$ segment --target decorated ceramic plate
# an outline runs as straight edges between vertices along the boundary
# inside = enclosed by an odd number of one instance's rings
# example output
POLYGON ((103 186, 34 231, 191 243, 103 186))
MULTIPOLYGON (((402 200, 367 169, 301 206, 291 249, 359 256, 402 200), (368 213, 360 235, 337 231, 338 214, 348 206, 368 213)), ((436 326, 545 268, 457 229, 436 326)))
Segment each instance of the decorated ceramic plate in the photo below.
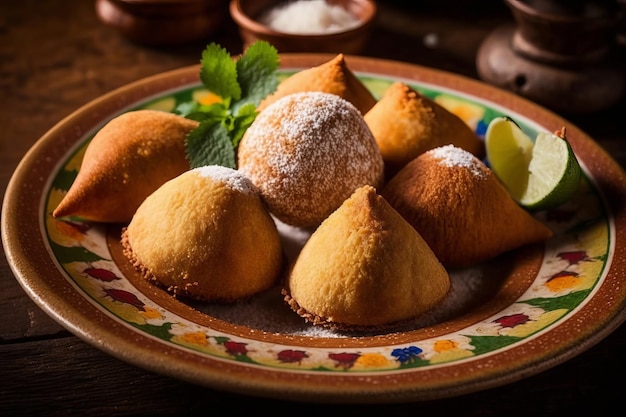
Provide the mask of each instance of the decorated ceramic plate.
MULTIPOLYGON (((320 329, 306 323, 288 308, 277 287, 234 306, 192 303, 175 298, 141 278, 124 257, 120 245, 120 225, 58 221, 50 215, 75 178, 84 151, 93 135, 114 116, 135 109, 173 110, 179 103, 206 93, 198 80, 199 67, 189 67, 141 80, 95 100, 64 119, 36 143, 22 161, 9 184, 2 213, 3 241, 9 261, 18 280, 38 305, 77 336, 116 357, 149 370, 214 388, 256 395, 314 401, 353 402, 399 402, 449 397, 505 384, 550 368, 584 351, 614 330, 626 317, 626 292, 624 252, 626 248, 626 181, 621 168, 582 131, 547 110, 511 94, 466 78, 409 64, 358 57, 346 57, 349 66, 377 98, 395 81, 405 82, 459 116, 482 137, 491 119, 504 115, 512 117, 532 138, 540 130, 554 131, 564 125, 585 174, 578 194, 562 207, 534 214, 556 233, 544 244, 518 249, 476 267, 451 271, 451 293, 432 311, 396 331, 352 334, 320 329)), ((280 77, 331 60, 332 55, 281 55, 280 77)), ((306 240, 306 235, 293 230, 283 230, 285 241, 306 240)))

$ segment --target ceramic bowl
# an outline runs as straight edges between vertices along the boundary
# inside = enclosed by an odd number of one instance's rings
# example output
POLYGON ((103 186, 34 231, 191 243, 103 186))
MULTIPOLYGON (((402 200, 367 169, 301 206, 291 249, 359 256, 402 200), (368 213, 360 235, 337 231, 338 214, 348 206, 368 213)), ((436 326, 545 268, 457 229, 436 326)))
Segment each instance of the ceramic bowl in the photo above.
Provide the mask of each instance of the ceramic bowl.
POLYGON ((275 46, 280 53, 289 52, 313 52, 358 54, 363 51, 372 29, 377 12, 376 2, 369 0, 329 0, 329 5, 337 5, 345 9, 358 19, 357 25, 345 30, 311 34, 295 33, 277 30, 260 21, 261 16, 272 8, 277 7, 286 0, 232 0, 230 4, 230 15, 237 25, 245 48, 257 40, 264 40, 275 46))
POLYGON ((182 44, 207 38, 221 28, 228 18, 228 5, 227 0, 95 0, 96 14, 101 22, 117 30, 124 36, 137 43, 154 46, 166 46, 182 44))

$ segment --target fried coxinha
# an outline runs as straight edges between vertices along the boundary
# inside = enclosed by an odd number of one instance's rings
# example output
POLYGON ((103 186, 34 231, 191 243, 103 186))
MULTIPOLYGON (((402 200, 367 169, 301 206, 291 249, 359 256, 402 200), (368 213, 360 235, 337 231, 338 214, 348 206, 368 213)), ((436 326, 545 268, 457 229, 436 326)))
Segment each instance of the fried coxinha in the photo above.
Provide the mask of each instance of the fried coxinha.
MULTIPOLYGON (((446 267, 478 263, 528 243, 546 240, 552 232, 514 203, 475 155, 481 153, 480 141, 458 125, 456 118, 403 83, 395 83, 378 103, 348 67, 342 54, 321 65, 295 73, 276 88, 269 82, 257 89, 241 88, 240 80, 252 66, 250 61, 264 55, 269 78, 277 65, 268 46, 261 44, 235 60, 214 44, 203 55, 202 68, 227 68, 239 88, 207 88, 219 99, 211 104, 185 103, 175 114, 149 110, 130 111, 108 122, 89 144, 76 180, 52 215, 58 218, 75 217, 91 221, 125 223, 122 241, 126 257, 148 280, 167 289, 175 296, 211 302, 234 302, 277 287, 293 310, 309 322, 338 329, 380 329, 409 320, 431 309, 445 297, 450 284, 446 267), (508 229, 494 225, 487 234, 476 236, 460 251, 458 247, 470 227, 480 231, 488 220, 473 215, 487 207, 507 207, 507 225, 513 217, 522 220, 524 234, 501 234, 508 229), (276 225, 280 218, 296 227, 308 227, 312 235, 290 265, 286 262, 276 225), (417 155, 411 160, 397 161, 381 152, 384 144, 404 147, 417 155), (253 142, 279 128, 291 128, 282 146, 264 140, 253 142), (407 128, 390 132, 376 127, 392 112, 407 128), (299 205, 293 203, 299 190, 312 191, 313 199, 299 205), (316 152, 311 149, 311 128, 324 147, 316 152), (289 164, 288 152, 300 152, 301 164, 289 164), (440 204, 426 204, 434 190, 439 190, 440 204), (482 248, 480 253, 469 251, 464 259, 451 256, 470 248, 482 248), (450 200, 445 190, 454 186, 459 201, 450 200), (299 105, 311 107, 298 112, 298 124, 290 120, 299 105), (386 164, 400 173, 385 179, 386 164), (349 133, 336 126, 348 123, 356 132, 349 133), (327 123, 319 123, 320 112, 328 113, 327 123), (301 207, 295 218, 287 206, 301 207), (294 188, 284 187, 290 181, 300 181, 294 188), (358 172, 346 172, 346 166, 358 167, 358 172), (476 195, 491 204, 475 203, 476 195), (314 219, 301 219, 314 212, 314 219), (277 176, 278 168, 288 170, 277 176)), ((209 74, 201 71, 201 78, 210 86, 209 74)))

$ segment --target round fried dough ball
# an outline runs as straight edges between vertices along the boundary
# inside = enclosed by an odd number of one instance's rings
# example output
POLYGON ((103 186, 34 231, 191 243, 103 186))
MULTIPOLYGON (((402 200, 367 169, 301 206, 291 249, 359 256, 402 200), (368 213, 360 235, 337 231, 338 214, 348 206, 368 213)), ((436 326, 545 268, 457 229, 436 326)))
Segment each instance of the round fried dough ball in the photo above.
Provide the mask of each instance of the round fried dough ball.
POLYGON ((262 197, 272 214, 285 223, 299 227, 314 227, 318 225, 358 188, 364 185, 381 186, 383 179, 383 160, 375 140, 359 111, 349 102, 336 95, 322 92, 303 92, 289 95, 278 100, 261 112, 245 134, 238 148, 238 167, 259 189, 262 197))

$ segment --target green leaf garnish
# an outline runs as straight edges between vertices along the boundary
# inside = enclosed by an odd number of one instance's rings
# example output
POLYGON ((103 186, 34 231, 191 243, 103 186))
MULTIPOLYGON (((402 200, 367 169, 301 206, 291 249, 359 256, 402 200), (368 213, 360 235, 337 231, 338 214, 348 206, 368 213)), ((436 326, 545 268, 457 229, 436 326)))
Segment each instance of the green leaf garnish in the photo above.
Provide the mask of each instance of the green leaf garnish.
POLYGON ((214 43, 210 43, 202 53, 201 64, 200 79, 204 86, 210 91, 223 98, 228 97, 239 101, 242 92, 238 81, 236 63, 225 49, 214 43))
POLYGON ((278 80, 275 73, 279 65, 279 59, 277 53, 270 53, 269 48, 273 48, 271 45, 261 42, 257 42, 249 46, 246 52, 236 63, 238 78, 242 93, 242 97, 239 102, 233 104, 236 108, 251 102, 256 106, 268 95, 275 91, 278 84, 278 80))
POLYGON ((246 130, 256 118, 258 105, 266 96, 275 91, 278 84, 277 70, 279 65, 279 58, 276 48, 264 41, 257 41, 249 47, 239 59, 234 60, 225 49, 213 42, 202 52, 200 79, 206 89, 220 97, 222 102, 206 105, 193 101, 179 104, 175 111, 184 117, 199 121, 199 126, 188 135, 186 141, 186 152, 191 168, 209 165, 219 165, 236 168, 236 149, 246 130))
POLYGON ((248 103, 241 107, 238 112, 236 117, 232 121, 232 125, 231 136, 233 145, 236 149, 245 132, 255 119, 257 115, 256 106, 252 103, 248 103))
POLYGON ((199 167, 209 165, 220 165, 235 169, 236 165, 235 151, 227 129, 222 123, 216 123, 211 120, 207 120, 200 123, 198 127, 189 133, 186 139, 186 149, 191 167, 199 167))

